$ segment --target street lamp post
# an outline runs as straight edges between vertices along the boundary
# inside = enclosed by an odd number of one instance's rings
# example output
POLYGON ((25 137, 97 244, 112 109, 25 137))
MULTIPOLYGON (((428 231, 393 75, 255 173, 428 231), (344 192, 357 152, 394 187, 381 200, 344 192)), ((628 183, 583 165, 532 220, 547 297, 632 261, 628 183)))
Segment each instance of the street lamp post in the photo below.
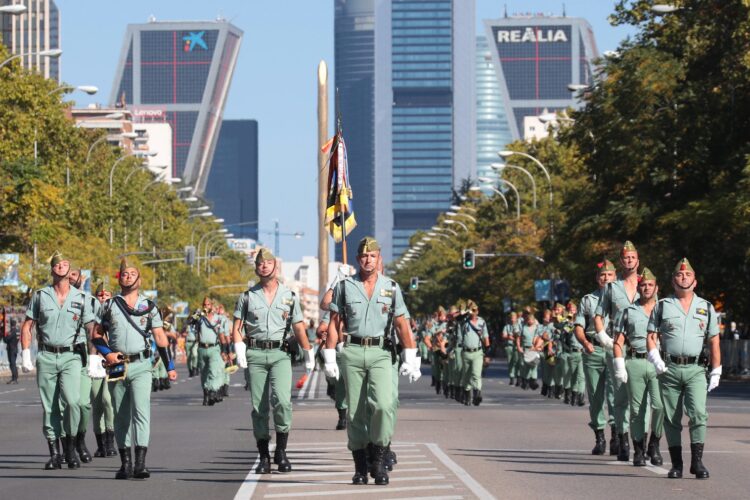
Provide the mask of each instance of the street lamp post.
POLYGON ((445 222, 447 224, 456 224, 460 226, 467 232, 469 231, 468 227, 466 225, 459 221, 451 219, 447 219, 442 222, 445 222))
MULTIPOLYGON (((116 160, 112 166, 110 170, 109 177, 109 191, 110 207, 113 196, 113 177, 114 171, 116 167, 120 162, 129 157, 134 156, 152 156, 157 153, 151 152, 146 153, 136 152, 129 152, 116 160)), ((110 217, 109 232, 109 242, 111 246, 113 243, 113 219, 114 218, 110 217)))
POLYGON ((473 186, 468 190, 475 192, 480 192, 484 189, 488 189, 499 196, 503 201, 507 212, 510 210, 509 205, 507 198, 504 193, 497 189, 491 185, 483 185, 481 186, 473 186))
POLYGON ((0 64, 0 69, 7 65, 10 62, 15 59, 30 56, 38 56, 51 58, 55 58, 59 57, 62 53, 62 49, 47 49, 49 50, 38 51, 16 54, 8 58, 1 63, 0 64))
POLYGON ((551 178, 547 169, 538 159, 527 153, 507 150, 504 150, 497 153, 501 158, 506 158, 514 155, 518 155, 529 159, 542 169, 547 179, 549 188, 549 211, 550 233, 553 240, 554 238, 554 224, 552 220, 553 194, 553 190, 551 180, 551 178))
POLYGON ((516 169, 523 172, 527 175, 530 180, 532 185, 533 199, 533 208, 536 209, 537 207, 537 188, 535 180, 532 174, 525 168, 513 165, 494 163, 490 165, 491 168, 500 172, 506 168, 512 169, 516 169))

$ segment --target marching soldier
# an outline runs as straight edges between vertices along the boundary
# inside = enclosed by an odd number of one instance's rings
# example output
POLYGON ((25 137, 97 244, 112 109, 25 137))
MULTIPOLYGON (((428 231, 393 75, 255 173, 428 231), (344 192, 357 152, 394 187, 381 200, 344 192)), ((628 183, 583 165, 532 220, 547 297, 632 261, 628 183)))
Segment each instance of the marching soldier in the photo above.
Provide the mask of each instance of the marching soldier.
POLYGON ((554 383, 553 377, 557 362, 554 342, 555 330, 554 324, 552 320, 552 311, 545 308, 542 314, 541 335, 535 339, 535 348, 540 351, 542 359, 540 363, 542 375, 542 388, 540 392, 543 397, 547 396, 551 398, 554 391, 553 387, 554 383))
POLYGON ((552 372, 552 385, 549 391, 548 397, 554 397, 561 400, 564 390, 564 382, 565 376, 568 370, 568 352, 565 346, 564 339, 566 323, 566 318, 564 314, 565 309, 562 304, 556 303, 552 312, 552 333, 551 337, 553 354, 555 359, 554 368, 552 372))
MULTIPOLYGON (((608 369, 614 373, 613 358, 611 351, 613 347, 613 336, 612 327, 615 319, 619 313, 634 303, 638 298, 638 272, 639 262, 638 253, 632 242, 626 241, 623 245, 620 254, 620 263, 623 269, 622 278, 608 284, 603 293, 596 308, 594 322, 597 331, 596 335, 600 342, 607 350, 607 357, 608 369), (605 315, 610 320, 607 326, 604 322, 605 315)), ((630 452, 629 439, 629 411, 627 385, 615 379, 613 383, 614 397, 615 423, 617 428, 619 444, 618 461, 628 461, 630 452)))
POLYGON ((305 353, 305 366, 309 373, 314 367, 314 356, 308 341, 298 297, 276 278, 277 272, 276 258, 267 248, 261 248, 256 255, 255 264, 260 283, 240 295, 235 308, 232 335, 238 367, 243 368, 249 367, 250 373, 253 431, 257 444, 260 460, 255 472, 259 474, 271 473, 269 445, 270 436, 268 419, 272 410, 276 435, 274 460, 279 472, 290 472, 292 467, 285 453, 292 421, 291 387, 292 383, 291 359, 296 350, 290 335, 292 331, 305 353), (269 396, 274 407, 269 409, 269 396))
POLYGON ((519 375, 517 371, 517 361, 518 353, 515 347, 515 338, 519 329, 517 324, 518 320, 517 313, 513 311, 509 313, 508 320, 504 326, 502 332, 502 339, 504 343, 504 348, 508 365, 509 382, 509 386, 515 385, 516 379, 519 375))
MULTIPOLYGON (((598 289, 582 298, 581 306, 575 319, 575 337, 584 348, 583 363, 587 392, 589 401, 590 427, 595 432, 595 445, 592 451, 592 455, 603 455, 606 451, 606 441, 604 433, 605 425, 609 425, 611 430, 610 455, 617 455, 619 451, 619 443, 614 417, 614 395, 611 381, 613 374, 606 361, 606 351, 598 339, 594 322, 596 308, 607 284, 615 279, 615 265, 607 259, 597 264, 596 275, 598 289), (605 419, 604 408, 605 400, 608 408, 608 418, 605 419)), ((610 320, 605 316, 605 325, 610 320)))
POLYGON ((466 302, 469 310, 469 318, 464 324, 461 332, 463 348, 462 354, 463 358, 463 375, 462 384, 464 405, 468 406, 472 403, 476 406, 480 405, 482 398, 481 392, 482 386, 482 371, 485 355, 490 345, 490 340, 485 320, 478 315, 479 309, 477 304, 470 300, 466 302))
POLYGON ((447 320, 445 308, 443 306, 439 306, 435 315, 435 319, 431 327, 426 333, 425 342, 430 352, 431 358, 431 366, 433 385, 435 388, 436 394, 440 394, 441 390, 447 355, 446 348, 446 340, 445 338, 447 325, 446 324, 447 320))
POLYGON ((537 369, 540 359, 539 349, 534 347, 535 340, 542 335, 543 331, 535 316, 535 309, 531 307, 524 312, 524 323, 516 340, 516 349, 523 362, 521 373, 521 387, 524 391, 529 388, 534 391, 538 388, 537 377, 538 379, 537 369))
POLYGON ((186 321, 184 330, 185 340, 185 348, 187 361, 186 362, 190 379, 191 378, 199 374, 198 365, 198 345, 196 337, 196 325, 191 321, 186 321))
POLYGON ((367 448, 371 449, 369 472, 378 486, 390 483, 385 466, 387 448, 393 434, 395 386, 393 365, 396 358, 395 341, 390 331, 394 324, 405 356, 399 372, 415 382, 421 376, 416 346, 412 338, 407 318, 407 310, 398 284, 379 273, 380 248, 375 238, 365 237, 359 243, 357 254, 359 273, 342 281, 335 289, 330 309, 332 313, 324 355, 326 375, 333 377, 339 376, 335 347, 341 338, 344 342, 342 356, 344 363, 344 377, 349 408, 348 447, 352 452, 355 465, 355 474, 352 479, 352 484, 367 484, 368 463, 367 448))
POLYGON ((224 368, 225 364, 221 356, 221 343, 226 341, 221 334, 221 320, 213 310, 213 303, 209 297, 204 297, 201 313, 193 317, 198 345, 199 366, 201 371, 201 380, 204 397, 204 405, 212 406, 223 399, 221 389, 224 382, 224 368))
POLYGON ((655 275, 645 266, 639 276, 638 288, 640 296, 638 301, 619 313, 615 321, 614 330, 615 334, 614 353, 614 377, 627 385, 630 399, 630 420, 634 452, 633 466, 646 466, 646 445, 645 439, 648 409, 647 401, 650 400, 652 422, 651 427, 652 432, 648 447, 648 454, 653 465, 662 465, 662 459, 659 449, 659 443, 663 429, 663 406, 655 369, 647 359, 646 341, 648 320, 655 305, 658 288, 655 275))
POLYGON ((90 337, 94 326, 94 314, 83 293, 71 286, 69 279, 70 261, 56 251, 50 260, 52 284, 34 293, 26 313, 26 318, 22 326, 22 367, 25 372, 33 370, 30 351, 32 328, 36 327, 38 339, 38 353, 36 361, 37 378, 43 410, 43 431, 48 442, 50 458, 44 468, 49 470, 61 468, 62 458, 57 447, 57 440, 64 434, 64 455, 69 469, 81 467, 75 449, 80 417, 80 391, 83 360, 87 351, 81 352, 79 338, 83 327, 86 335, 90 337))
POLYGON ((719 326, 716 313, 711 303, 694 293, 697 283, 695 272, 687 259, 683 258, 677 264, 672 275, 673 295, 658 302, 652 312, 648 323, 647 356, 654 365, 659 379, 664 407, 664 425, 672 466, 668 474, 668 478, 682 478, 683 467, 681 439, 683 406, 689 419, 691 458, 690 473, 699 479, 708 479, 709 472, 702 463, 707 423, 706 397, 708 392, 718 387, 722 371, 719 338, 719 326), (706 367, 711 366, 708 383, 706 379, 706 367), (660 342, 662 355, 656 347, 660 342))
POLYGON ((567 316, 563 326, 562 341, 566 354, 566 369, 563 378, 564 393, 565 395, 564 402, 571 405, 584 406, 585 379, 582 355, 583 347, 575 335, 575 319, 577 315, 577 305, 572 301, 567 304, 567 316))
POLYGON ((158 353, 168 372, 169 379, 173 381, 178 377, 168 349, 169 343, 163 329, 162 318, 155 304, 139 293, 141 278, 139 270, 124 259, 120 263, 119 279, 120 294, 105 302, 100 308, 97 320, 98 326, 94 332, 92 342, 100 354, 104 356, 108 365, 108 380, 115 416, 115 436, 121 460, 121 466, 114 478, 122 480, 134 478, 145 479, 151 477, 145 463, 150 435, 151 357, 157 355, 151 351, 151 334, 155 340, 158 353), (131 448, 135 444, 135 462, 133 462, 131 448))
MULTIPOLYGON (((94 454, 95 457, 109 457, 117 455, 117 449, 114 442, 114 412, 106 376, 106 370, 96 376, 92 376, 91 399, 93 426, 97 444, 97 449, 94 454)), ((111 293, 104 289, 104 284, 100 282, 95 291, 97 302, 97 316, 99 307, 112 297, 111 293)), ((91 366, 101 365, 103 359, 92 345, 89 358, 91 366)))

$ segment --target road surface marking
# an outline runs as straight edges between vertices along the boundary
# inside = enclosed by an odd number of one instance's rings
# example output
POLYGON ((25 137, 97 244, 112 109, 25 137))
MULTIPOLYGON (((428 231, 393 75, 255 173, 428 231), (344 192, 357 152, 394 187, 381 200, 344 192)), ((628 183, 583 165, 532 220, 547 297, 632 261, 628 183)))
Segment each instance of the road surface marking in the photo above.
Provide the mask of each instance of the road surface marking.
MULTIPOLYGON (((424 491, 425 486, 411 486, 409 487, 401 487, 393 488, 389 487, 383 488, 373 487, 375 488, 362 487, 354 489, 340 490, 335 490, 315 492, 284 493, 267 495, 263 498, 287 498, 296 497, 319 496, 346 495, 355 495, 357 496, 367 494, 389 494, 393 492, 410 491, 424 491)), ((429 488, 433 490, 455 489, 453 485, 436 485, 429 488)))
MULTIPOLYGON (((292 483, 281 482, 269 484, 269 488, 308 487, 318 485, 350 485, 352 481, 348 479, 346 480, 316 481, 303 481, 292 483)), ((428 481, 446 479, 445 475, 434 475, 430 476, 410 477, 389 477, 390 482, 415 481, 428 481)), ((283 477, 288 477, 285 473, 283 477)))
MULTIPOLYGON (((316 472, 290 473, 284 474, 283 478, 292 478, 315 477, 326 477, 342 475, 350 475, 354 472, 351 469, 346 471, 326 472, 316 472)), ((397 470, 401 473, 406 472, 436 472, 438 469, 434 467, 426 467, 422 468, 400 468, 397 470)))
POLYGON ((481 500, 490 500, 496 498, 486 490, 462 468, 447 455, 437 444, 433 443, 424 443, 436 457, 455 475, 481 500))

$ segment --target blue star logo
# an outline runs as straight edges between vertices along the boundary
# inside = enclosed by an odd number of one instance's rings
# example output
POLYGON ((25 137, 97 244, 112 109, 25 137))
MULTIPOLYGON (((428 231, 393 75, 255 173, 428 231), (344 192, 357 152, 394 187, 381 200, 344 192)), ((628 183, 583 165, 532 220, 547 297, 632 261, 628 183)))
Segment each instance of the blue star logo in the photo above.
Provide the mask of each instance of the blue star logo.
POLYGON ((208 48, 203 38, 205 31, 201 31, 199 32, 191 32, 187 35, 182 37, 185 43, 183 49, 186 52, 192 52, 196 46, 200 47, 205 50, 209 49, 208 48))

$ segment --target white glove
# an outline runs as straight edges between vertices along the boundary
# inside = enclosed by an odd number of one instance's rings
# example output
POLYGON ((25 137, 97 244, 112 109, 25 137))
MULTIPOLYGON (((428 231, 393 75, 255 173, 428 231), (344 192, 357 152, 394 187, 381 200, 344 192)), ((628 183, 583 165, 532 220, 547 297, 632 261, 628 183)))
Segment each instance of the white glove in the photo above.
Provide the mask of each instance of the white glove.
POLYGON ((307 350, 304 350, 305 368, 308 373, 312 372, 315 366, 315 356, 312 348, 307 350))
POLYGON ((34 366, 31 359, 30 349, 22 349, 22 370, 25 374, 34 370, 34 366))
POLYGON ((343 264, 338 268, 337 272, 338 280, 342 280, 352 275, 352 267, 347 264, 343 264))
POLYGON ((237 366, 240 368, 245 369, 248 367, 246 353, 246 346, 244 342, 240 341, 241 342, 235 342, 234 345, 237 366))
POLYGON ((601 330, 596 333, 597 338, 602 346, 606 349, 611 351, 613 348, 613 339, 609 337, 605 331, 601 330))
POLYGON ((660 375, 667 372, 667 368, 665 363, 662 358, 658 350, 655 348, 648 352, 648 359, 654 366, 658 375, 660 375))
POLYGON ((709 382, 708 387, 708 392, 710 392, 714 389, 718 387, 720 382, 720 378, 722 374, 722 367, 721 365, 711 370, 709 382))
POLYGON ((105 369, 103 365, 103 359, 99 354, 94 354, 89 356, 87 367, 87 373, 90 378, 95 379, 101 379, 105 378, 107 374, 105 369))
POLYGON ((625 362, 624 358, 620 357, 615 357, 613 361, 614 361, 614 377, 618 380, 623 383, 627 383, 628 379, 628 375, 625 366, 625 362))
POLYGON ((421 376, 421 360, 417 356, 417 348, 408 348, 403 350, 404 359, 399 372, 401 376, 408 376, 410 383, 417 381, 421 376))
POLYGON ((341 353, 343 350, 344 344, 343 340, 342 342, 338 342, 335 349, 337 353, 341 353))
POLYGON ((337 365, 336 358, 336 349, 323 349, 323 355, 325 364, 324 367, 325 375, 330 378, 339 379, 339 369, 337 365))

